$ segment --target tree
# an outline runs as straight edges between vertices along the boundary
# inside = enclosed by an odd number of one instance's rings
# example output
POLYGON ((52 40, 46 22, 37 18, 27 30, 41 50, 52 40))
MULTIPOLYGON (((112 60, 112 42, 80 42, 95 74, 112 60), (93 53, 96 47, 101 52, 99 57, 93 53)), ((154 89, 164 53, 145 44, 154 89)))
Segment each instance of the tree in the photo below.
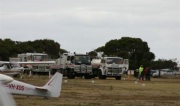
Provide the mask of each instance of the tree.
POLYGON ((31 41, 22 42, 18 41, 13 41, 10 39, 3 39, 5 40, 0 39, 0 60, 7 61, 9 60, 9 57, 17 57, 17 54, 31 52, 31 53, 36 52, 43 53, 43 52, 48 54, 51 58, 58 58, 59 56, 60 51, 61 53, 68 52, 64 49, 60 49, 60 44, 56 42, 53 40, 47 39, 31 41))
POLYGON ((0 59, 3 60, 9 60, 9 57, 15 55, 16 54, 15 43, 15 42, 10 39, 6 39, 2 40, 1 38, 0 43, 0 59))
POLYGON ((154 69, 166 69, 164 68, 175 69, 177 67, 177 63, 175 61, 171 60, 161 59, 157 59, 159 60, 153 61, 151 63, 151 68, 154 69))
POLYGON ((143 41, 139 38, 123 37, 121 39, 117 39, 111 40, 105 44, 105 46, 100 47, 95 50, 101 51, 100 50, 106 54, 104 55, 111 56, 117 56, 129 59, 130 67, 131 69, 135 69, 139 67, 141 64, 145 66, 149 66, 151 61, 155 59, 155 54, 149 51, 150 49, 147 42, 143 41))
POLYGON ((40 52, 44 52, 48 54, 51 58, 58 58, 59 56, 60 48, 60 44, 56 42, 53 40, 47 39, 43 39, 45 40, 35 40, 34 43, 34 48, 36 48, 36 51, 40 52))
POLYGON ((97 55, 98 54, 94 51, 92 51, 88 53, 90 55, 91 59, 95 58, 97 55))
POLYGON ((105 47, 106 46, 101 46, 103 47, 100 47, 94 50, 94 51, 99 52, 104 51, 105 47))

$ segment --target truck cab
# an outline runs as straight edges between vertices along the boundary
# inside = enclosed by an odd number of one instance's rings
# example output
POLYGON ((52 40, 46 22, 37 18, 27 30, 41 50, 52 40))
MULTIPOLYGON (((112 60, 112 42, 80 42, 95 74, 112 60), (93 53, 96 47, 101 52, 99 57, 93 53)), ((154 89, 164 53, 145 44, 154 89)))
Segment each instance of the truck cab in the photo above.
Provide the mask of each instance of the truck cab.
POLYGON ((84 77, 85 79, 89 79, 91 78, 92 70, 90 56, 87 54, 83 54, 69 53, 65 53, 62 55, 61 56, 59 60, 60 62, 59 61, 60 65, 60 69, 63 70, 60 72, 62 72, 64 76, 66 76, 70 79, 72 79, 76 77, 84 77))

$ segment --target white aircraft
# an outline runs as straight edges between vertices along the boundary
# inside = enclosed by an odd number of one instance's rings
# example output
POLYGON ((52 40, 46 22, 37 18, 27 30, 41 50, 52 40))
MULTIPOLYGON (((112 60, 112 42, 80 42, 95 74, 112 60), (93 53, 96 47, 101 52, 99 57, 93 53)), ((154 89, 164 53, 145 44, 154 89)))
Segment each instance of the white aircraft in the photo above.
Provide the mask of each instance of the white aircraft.
POLYGON ((20 66, 21 65, 17 62, 14 62, 0 61, 0 73, 5 74, 11 76, 17 75, 23 72, 24 70, 24 68, 20 66))
POLYGON ((60 95, 61 88, 62 82, 62 74, 58 72, 55 72, 57 73, 53 76, 52 77, 45 85, 41 87, 35 86, 22 82, 18 81, 13 79, 12 77, 1 74, 0 75, 0 80, 4 85, 3 87, 6 89, 8 89, 9 93, 13 94, 22 95, 37 96, 46 97, 44 98, 53 97, 59 97, 60 95))
MULTIPOLYGON (((57 63, 54 61, 36 61, 20 62, 16 61, 16 62, 0 61, 0 73, 3 74, 10 76, 14 76, 20 74, 20 73, 24 73, 24 71, 30 70, 35 69, 33 70, 38 70, 38 67, 44 66, 48 66, 50 67, 51 65, 57 63), (32 67, 35 66, 35 68, 32 67), (22 66, 24 67, 21 67, 22 66)), ((45 68, 47 67, 42 67, 45 68)), ((49 70, 51 69, 46 69, 49 70)))

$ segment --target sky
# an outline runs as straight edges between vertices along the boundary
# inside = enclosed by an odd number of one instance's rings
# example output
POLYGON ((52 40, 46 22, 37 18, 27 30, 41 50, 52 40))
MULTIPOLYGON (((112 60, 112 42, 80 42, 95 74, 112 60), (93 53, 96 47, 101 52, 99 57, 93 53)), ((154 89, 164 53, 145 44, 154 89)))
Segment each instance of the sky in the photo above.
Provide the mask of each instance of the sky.
POLYGON ((141 38, 143 41, 147 42, 151 52, 155 53, 156 59, 177 59, 180 63, 180 0, 0 0, 0 38, 3 39, 9 38, 14 41, 33 41, 39 39, 49 39, 53 40, 61 45, 61 48, 66 50, 70 52, 85 53, 93 50, 99 47, 103 46, 109 41, 115 39, 120 39, 123 37, 141 38))

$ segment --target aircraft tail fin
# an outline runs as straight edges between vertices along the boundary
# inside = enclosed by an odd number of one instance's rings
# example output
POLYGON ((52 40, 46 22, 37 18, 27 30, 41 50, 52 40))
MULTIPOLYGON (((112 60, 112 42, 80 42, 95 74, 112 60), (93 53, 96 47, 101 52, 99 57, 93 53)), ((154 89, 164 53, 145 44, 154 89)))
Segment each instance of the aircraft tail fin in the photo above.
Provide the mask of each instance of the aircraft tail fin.
POLYGON ((44 87, 36 87, 36 89, 44 90, 48 90, 50 93, 50 97, 59 97, 60 95, 61 90, 62 82, 63 75, 61 73, 57 72, 56 72, 54 76, 46 83, 44 87))

